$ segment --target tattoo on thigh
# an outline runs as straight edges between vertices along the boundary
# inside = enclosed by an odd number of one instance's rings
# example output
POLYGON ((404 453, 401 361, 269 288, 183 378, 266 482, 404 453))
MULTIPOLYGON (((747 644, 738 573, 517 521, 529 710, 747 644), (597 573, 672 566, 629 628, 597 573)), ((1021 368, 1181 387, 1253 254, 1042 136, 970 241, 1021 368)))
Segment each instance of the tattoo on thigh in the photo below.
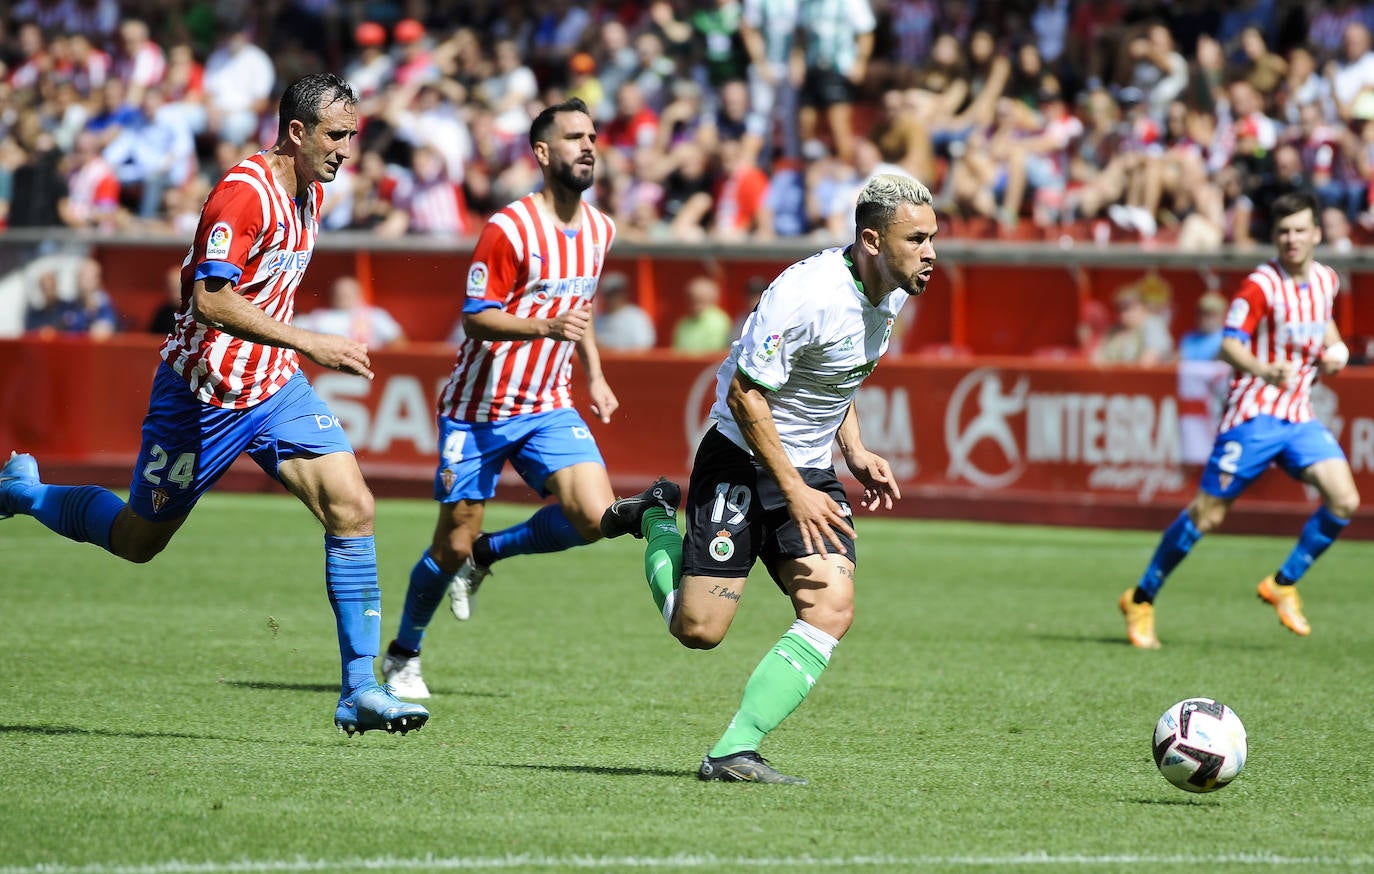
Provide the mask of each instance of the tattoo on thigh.
POLYGON ((853 577, 852 568, 842 565, 837 568, 838 575, 842 577, 853 577))
POLYGON ((727 586, 715 585, 710 590, 711 595, 727 600, 734 601, 739 601, 741 596, 740 592, 733 590, 727 586))

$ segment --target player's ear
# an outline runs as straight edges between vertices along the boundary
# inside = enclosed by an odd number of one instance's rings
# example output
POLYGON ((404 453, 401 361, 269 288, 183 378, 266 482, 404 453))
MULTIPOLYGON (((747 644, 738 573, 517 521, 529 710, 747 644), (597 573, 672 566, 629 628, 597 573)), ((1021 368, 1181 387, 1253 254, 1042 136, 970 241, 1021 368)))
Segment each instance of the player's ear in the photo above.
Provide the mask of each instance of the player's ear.
POLYGON ((870 255, 876 256, 880 252, 881 246, 881 236, 877 229, 871 228, 860 228, 858 241, 870 255))
POLYGON ((306 136, 306 126, 304 122, 298 119, 293 119, 289 121, 286 133, 288 139, 294 144, 298 146, 302 144, 306 136))

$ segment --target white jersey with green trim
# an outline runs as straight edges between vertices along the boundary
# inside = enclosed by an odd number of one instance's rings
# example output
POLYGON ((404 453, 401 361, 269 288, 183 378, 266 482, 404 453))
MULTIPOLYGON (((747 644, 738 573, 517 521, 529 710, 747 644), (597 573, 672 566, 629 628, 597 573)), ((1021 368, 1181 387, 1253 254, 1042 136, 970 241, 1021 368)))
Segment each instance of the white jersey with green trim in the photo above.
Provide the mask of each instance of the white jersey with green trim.
POLYGON ((711 413, 721 433, 741 448, 749 448, 726 402, 729 386, 737 370, 764 389, 778 434, 789 459, 797 468, 830 468, 831 446, 856 392, 888 347, 895 317, 910 295, 894 288, 875 306, 868 299, 851 269, 844 247, 823 250, 789 267, 766 289, 718 372, 716 395, 711 413))

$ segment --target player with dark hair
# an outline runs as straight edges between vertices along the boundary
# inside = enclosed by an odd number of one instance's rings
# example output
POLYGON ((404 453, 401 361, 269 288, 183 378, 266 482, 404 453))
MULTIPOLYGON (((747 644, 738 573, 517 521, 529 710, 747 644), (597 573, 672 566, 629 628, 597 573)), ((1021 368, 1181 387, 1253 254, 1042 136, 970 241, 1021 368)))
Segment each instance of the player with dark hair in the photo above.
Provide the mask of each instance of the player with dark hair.
POLYGON ((686 508, 686 536, 680 535, 673 515, 681 492, 666 480, 644 495, 616 501, 601 520, 607 537, 629 534, 646 538, 645 573, 655 602, 674 637, 688 648, 711 649, 723 641, 739 606, 750 569, 759 559, 794 606, 796 620, 758 665, 745 686, 738 712, 697 769, 699 779, 738 782, 805 783, 773 769, 757 752, 763 738, 801 704, 826 667, 853 618, 856 557, 850 505, 831 461, 834 443, 864 490, 863 507, 890 509, 901 494, 887 461, 864 447, 852 399, 887 349, 896 316, 910 296, 922 294, 934 270, 937 220, 928 188, 906 175, 879 174, 863 186, 855 211, 856 239, 852 246, 824 250, 787 268, 768 286, 718 372, 712 427, 702 439, 693 464, 686 508))
POLYGON ((324 527, 326 586, 335 615, 342 666, 342 686, 334 723, 350 734, 379 728, 403 733, 423 726, 429 715, 425 707, 401 701, 375 679, 374 664, 380 645, 380 596, 373 531, 374 503, 343 429, 300 371, 300 354, 326 368, 373 378, 367 348, 347 338, 302 330, 291 325, 295 293, 314 250, 324 183, 334 179, 358 132, 355 95, 345 82, 332 74, 313 74, 294 82, 282 97, 281 128, 275 145, 234 165, 210 193, 181 271, 183 297, 174 328, 162 345, 128 503, 103 487, 43 485, 33 456, 14 453, 0 472, 0 517, 26 513, 71 540, 93 543, 136 564, 150 561, 164 549, 202 496, 243 452, 312 510, 324 527))
POLYGON ((586 373, 591 411, 606 423, 619 405, 603 374, 592 322, 592 301, 616 228, 611 218, 581 198, 594 181, 596 132, 586 103, 576 98, 546 108, 531 122, 530 143, 543 175, 543 188, 506 206, 489 219, 477 240, 467 277, 463 317, 464 334, 454 369, 438 400, 439 455, 434 494, 440 506, 431 544, 413 568, 399 628, 381 665, 384 677, 405 697, 427 697, 430 693, 421 673, 420 650, 424 633, 446 591, 456 619, 469 619, 476 592, 495 562, 516 555, 559 551, 600 539, 599 520, 614 498, 604 462, 589 428, 573 406, 571 389, 572 355, 576 352, 586 373), (557 496, 528 519, 502 531, 481 533, 486 501, 494 497, 499 475, 507 460, 540 497, 557 496))
POLYGON ((1311 633, 1295 584, 1344 530, 1359 506, 1359 496, 1347 458, 1331 431, 1312 414, 1311 388, 1318 376, 1335 374, 1347 364, 1349 353, 1331 316, 1340 281, 1336 271, 1314 260, 1314 249, 1321 239, 1316 198, 1300 191, 1276 197, 1271 207, 1276 258, 1255 268, 1232 297, 1225 323, 1220 356, 1234 371, 1215 443, 1192 501, 1165 532, 1138 585, 1118 598, 1131 645, 1152 650, 1161 646, 1155 632, 1153 603, 1169 574, 1185 558, 1201 536, 1219 527, 1235 499, 1274 462, 1291 476, 1316 488, 1322 499, 1282 567, 1259 583, 1258 596, 1276 609, 1281 624, 1301 637, 1311 633))

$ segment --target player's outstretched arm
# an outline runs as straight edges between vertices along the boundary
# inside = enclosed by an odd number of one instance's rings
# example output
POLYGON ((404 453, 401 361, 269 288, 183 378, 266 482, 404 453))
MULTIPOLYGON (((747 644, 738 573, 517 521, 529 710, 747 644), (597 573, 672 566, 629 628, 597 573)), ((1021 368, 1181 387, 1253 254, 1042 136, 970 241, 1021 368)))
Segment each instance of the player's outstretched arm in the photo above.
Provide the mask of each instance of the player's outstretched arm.
POLYGON ((271 317, 236 292, 227 280, 212 277, 195 283, 192 300, 193 313, 197 321, 239 338, 257 343, 296 350, 314 362, 328 368, 373 378, 366 346, 346 337, 317 333, 301 329, 271 317))
POLYGON ((823 556, 828 555, 827 542, 842 554, 845 546, 836 534, 837 530, 852 538, 857 536, 842 509, 829 495, 807 485, 799 472, 786 455, 762 387, 738 370, 730 383, 726 403, 756 459, 776 481, 788 505, 789 514, 797 524, 806 548, 823 556))
POLYGON ((890 510, 901 495, 888 460, 866 449, 861 440, 858 417, 852 403, 837 433, 837 441, 848 468, 864 488, 861 506, 873 512, 880 507, 890 510))

